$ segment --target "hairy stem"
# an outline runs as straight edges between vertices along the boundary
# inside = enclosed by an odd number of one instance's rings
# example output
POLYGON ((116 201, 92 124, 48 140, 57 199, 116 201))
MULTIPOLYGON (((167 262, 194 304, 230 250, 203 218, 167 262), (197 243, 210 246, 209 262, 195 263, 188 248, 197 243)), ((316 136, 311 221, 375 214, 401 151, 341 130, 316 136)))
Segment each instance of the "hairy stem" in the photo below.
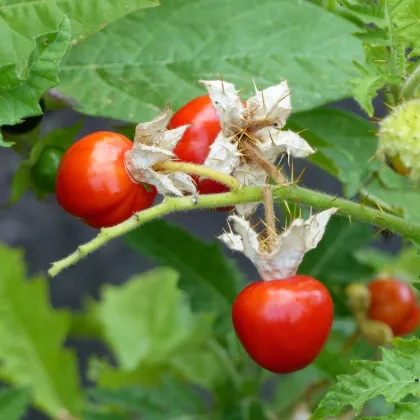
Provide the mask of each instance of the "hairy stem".
POLYGON ((267 250, 270 251, 272 250, 276 240, 276 226, 275 219, 273 198, 272 191, 269 185, 262 188, 262 194, 265 212, 265 233, 267 250))
MULTIPOLYGON (((113 239, 121 236, 133 230, 148 221, 179 211, 232 206, 238 204, 256 202, 261 202, 261 187, 243 187, 239 190, 221 194, 205 195, 199 195, 198 199, 190 197, 166 198, 161 204, 140 212, 118 225, 107 228, 102 228, 99 234, 89 242, 81 246, 73 253, 60 261, 53 263, 48 273, 50 277, 54 277, 64 269, 74 264, 113 239)), ((410 239, 420 240, 420 225, 411 223, 397 216, 354 202, 293 185, 280 185, 271 187, 274 199, 286 200, 310 206, 319 210, 323 210, 335 207, 339 209, 337 214, 387 229, 410 239)))
POLYGON ((227 186, 232 190, 236 190, 240 188, 240 184, 236 179, 231 176, 215 170, 199 165, 189 163, 181 162, 170 161, 166 161, 154 165, 153 169, 157 171, 166 172, 164 171, 173 172, 181 172, 189 174, 202 176, 214 180, 227 186))

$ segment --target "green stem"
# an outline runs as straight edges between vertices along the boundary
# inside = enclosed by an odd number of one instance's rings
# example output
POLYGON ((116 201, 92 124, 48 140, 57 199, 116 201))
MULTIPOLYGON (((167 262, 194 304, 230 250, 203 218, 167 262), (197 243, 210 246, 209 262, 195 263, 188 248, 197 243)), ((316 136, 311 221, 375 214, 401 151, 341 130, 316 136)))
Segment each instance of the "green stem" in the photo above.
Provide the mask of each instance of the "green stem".
POLYGON ((415 97, 416 92, 419 88, 420 86, 420 63, 419 63, 413 72, 406 80, 402 88, 401 93, 402 98, 409 100, 415 97))
POLYGON ((190 163, 170 161, 166 161, 154 165, 153 169, 157 171, 180 172, 196 175, 212 179, 229 187, 233 190, 236 190, 240 188, 240 184, 236 179, 231 176, 215 170, 208 168, 204 166, 190 163))
MULTIPOLYGON (((51 278, 57 275, 64 269, 78 262, 89 254, 103 246, 113 239, 121 236, 135 229, 144 223, 171 213, 186 210, 201 209, 231 206, 237 204, 256 202, 261 202, 261 187, 244 187, 239 190, 223 194, 201 195, 196 198, 190 197, 166 198, 161 204, 140 212, 118 225, 106 228, 102 228, 99 234, 89 242, 81 246, 74 252, 65 258, 52 264, 48 274, 51 278)), ((420 239, 420 225, 411 223, 397 216, 354 202, 296 186, 291 185, 285 186, 272 186, 273 198, 283 200, 287 200, 297 203, 311 206, 322 211, 334 207, 338 208, 338 214, 380 227, 384 228, 406 237, 420 239)))

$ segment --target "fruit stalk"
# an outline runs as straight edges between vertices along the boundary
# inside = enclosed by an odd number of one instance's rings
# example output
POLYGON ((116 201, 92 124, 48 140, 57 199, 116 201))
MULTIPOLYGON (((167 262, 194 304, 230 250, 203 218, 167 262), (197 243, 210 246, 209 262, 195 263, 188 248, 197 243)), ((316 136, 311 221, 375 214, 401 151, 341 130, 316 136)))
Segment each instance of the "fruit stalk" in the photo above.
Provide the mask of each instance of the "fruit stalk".
POLYGON ((192 175, 196 175, 211 179, 227 186, 232 190, 236 190, 240 188, 239 182, 234 178, 221 172, 208 168, 204 166, 190 163, 170 161, 165 161, 154 165, 153 169, 157 171, 164 172, 166 171, 171 172, 181 172, 186 173, 192 175))
POLYGON ((272 250, 276 240, 276 227, 274 210, 273 197, 272 192, 270 186, 264 186, 262 189, 262 193, 264 205, 265 213, 265 244, 269 252, 272 250))
MULTIPOLYGON (((48 272, 49 277, 54 277, 64 269, 74 264, 113 239, 121 236, 133 230, 148 221, 179 211, 230 206, 244 203, 261 202, 261 187, 243 187, 239 190, 227 193, 202 195, 197 199, 189 197, 166 198, 161 204, 135 214, 124 222, 109 228, 102 228, 99 234, 89 242, 81 246, 73 253, 67 257, 54 263, 48 272)), ((325 210, 334 207, 338 208, 337 214, 387 229, 408 239, 420 241, 420 224, 414 224, 391 214, 347 200, 293 185, 272 186, 273 199, 287 200, 297 203, 307 205, 320 210, 325 210)))

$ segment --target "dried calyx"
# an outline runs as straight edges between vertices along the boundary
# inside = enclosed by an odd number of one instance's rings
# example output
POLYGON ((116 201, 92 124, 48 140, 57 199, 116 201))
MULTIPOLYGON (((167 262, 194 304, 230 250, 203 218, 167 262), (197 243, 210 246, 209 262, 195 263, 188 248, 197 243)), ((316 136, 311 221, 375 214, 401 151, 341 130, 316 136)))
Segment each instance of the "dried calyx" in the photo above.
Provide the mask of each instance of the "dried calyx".
MULTIPOLYGON (((262 186, 267 183, 268 175, 286 181, 279 171, 273 165, 280 153, 285 153, 289 156, 303 158, 315 152, 303 138, 291 131, 282 131, 291 112, 290 92, 286 81, 261 91, 255 87, 255 95, 249 98, 245 106, 233 84, 219 80, 217 81, 200 81, 207 89, 220 121, 222 129, 212 145, 204 166, 229 174, 236 178, 241 185, 254 186, 262 186)), ((237 206, 237 210, 246 217, 254 213, 257 205, 252 203, 237 206)))
POLYGON ((188 125, 169 130, 166 128, 171 118, 172 114, 170 104, 156 118, 149 122, 138 124, 136 128, 133 148, 126 153, 125 160, 126 167, 130 175, 138 182, 142 182, 151 184, 155 186, 160 194, 164 195, 168 194, 181 196, 185 193, 196 193, 196 187, 190 175, 181 172, 165 173, 155 169, 159 163, 172 160, 177 158, 173 151, 176 145, 181 139, 188 125))
POLYGON ((336 208, 331 208, 311 217, 306 220, 300 219, 295 219, 284 232, 271 238, 269 247, 267 249, 266 238, 261 238, 258 234, 251 226, 249 222, 243 218, 238 216, 230 216, 229 219, 233 223, 233 227, 236 232, 226 233, 218 237, 232 250, 243 252, 254 264, 258 270, 260 275, 263 280, 281 279, 290 277, 295 275, 301 263, 306 252, 316 247, 325 232, 326 226, 330 218, 337 210, 336 208))
MULTIPOLYGON (((276 182, 287 183, 278 168, 273 165, 279 155, 284 153, 289 157, 303 158, 315 152, 304 139, 294 132, 282 130, 291 112, 290 92, 286 81, 261 91, 255 88, 255 95, 246 100, 246 105, 242 102, 233 84, 219 81, 200 81, 207 89, 220 121, 222 129, 212 145, 203 166, 227 175, 231 175, 243 186, 262 186, 266 184, 269 174, 276 182)), ((182 195, 196 193, 196 187, 190 175, 179 172, 175 173, 159 170, 159 163, 177 159, 173 151, 176 145, 181 139, 188 126, 184 126, 171 130, 166 128, 171 116, 171 110, 169 104, 164 111, 151 122, 139 124, 136 129, 133 149, 126 154, 126 167, 133 178, 138 182, 153 184, 160 194, 182 195)), ((252 203, 237 206, 237 211, 245 217, 251 216, 257 205, 252 203)))

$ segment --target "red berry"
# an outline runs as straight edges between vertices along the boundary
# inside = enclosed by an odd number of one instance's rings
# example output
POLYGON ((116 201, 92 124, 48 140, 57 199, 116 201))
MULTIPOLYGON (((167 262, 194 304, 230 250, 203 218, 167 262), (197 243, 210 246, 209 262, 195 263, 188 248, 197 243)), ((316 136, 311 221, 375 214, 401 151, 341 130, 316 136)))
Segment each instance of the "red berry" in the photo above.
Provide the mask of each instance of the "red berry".
POLYGON ((240 340, 245 349, 255 362, 264 368, 275 373, 289 373, 302 369, 311 363, 318 355, 322 349, 329 335, 333 320, 333 303, 330 295, 325 286, 313 278, 301 275, 297 275, 287 279, 255 282, 249 285, 239 293, 233 305, 232 314, 233 325, 240 340))
POLYGON ((369 311, 369 319, 376 320, 385 323, 393 329, 399 326, 409 315, 415 305, 417 304, 415 294, 409 285, 399 280, 392 278, 381 278, 375 280, 368 285, 371 297, 371 301, 369 311))
POLYGON ((416 303, 412 308, 408 316, 399 324, 393 328, 393 332, 395 336, 403 336, 411 333, 416 330, 419 324, 420 318, 420 308, 416 303))
MULTIPOLYGON (((210 98, 207 94, 196 98, 191 101, 178 110, 173 116, 168 125, 168 129, 173 129, 185 125, 191 125, 185 132, 183 137, 177 144, 174 150, 175 155, 182 161, 202 165, 205 161, 210 151, 210 147, 213 143, 221 130, 220 122, 210 98)), ((228 192, 229 188, 224 185, 208 179, 199 182, 198 177, 192 176, 197 183, 197 189, 200 194, 212 194, 228 192)), ((218 210, 230 210, 233 208, 224 208, 218 210)))
POLYGON ((124 159, 125 152, 131 149, 133 144, 128 138, 117 133, 109 132, 97 132, 86 136, 72 145, 63 156, 58 170, 56 182, 56 193, 58 202, 64 210, 73 215, 80 218, 89 225, 96 228, 115 225, 129 218, 136 212, 150 207, 153 203, 157 194, 155 187, 134 182, 125 168, 124 159))

